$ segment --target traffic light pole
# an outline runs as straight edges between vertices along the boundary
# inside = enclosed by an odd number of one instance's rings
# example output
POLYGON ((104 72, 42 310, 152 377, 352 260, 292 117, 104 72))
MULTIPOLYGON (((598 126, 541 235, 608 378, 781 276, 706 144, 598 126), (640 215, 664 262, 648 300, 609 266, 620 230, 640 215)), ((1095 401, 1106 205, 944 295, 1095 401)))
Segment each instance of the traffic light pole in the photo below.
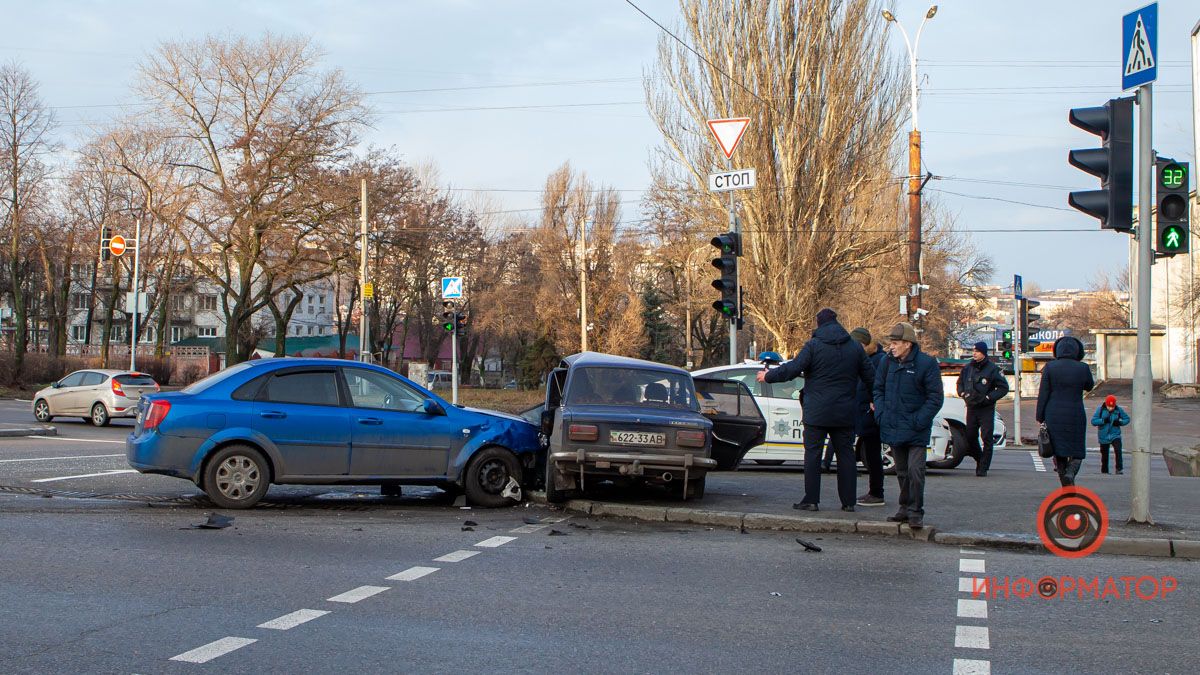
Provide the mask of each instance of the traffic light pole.
POLYGON ((371 353, 369 331, 368 301, 366 297, 368 264, 368 221, 367 198, 367 179, 361 179, 360 220, 361 255, 360 260, 360 296, 361 300, 359 361, 368 363, 371 359, 371 353))
POLYGON ((1152 224, 1151 205, 1153 201, 1153 189, 1152 184, 1155 159, 1152 143, 1152 84, 1140 86, 1137 93, 1138 117, 1138 222, 1136 235, 1138 243, 1136 324, 1137 330, 1135 365, 1133 383, 1132 415, 1134 446, 1131 456, 1131 487, 1130 522, 1151 523, 1149 483, 1151 430, 1152 376, 1150 351, 1152 240, 1155 230, 1152 224))
POLYGON ((459 316, 459 311, 456 307, 453 318, 454 324, 454 329, 452 333, 452 365, 451 372, 452 376, 451 380, 452 386, 452 404, 458 405, 459 381, 458 352, 458 347, 459 325, 460 321, 459 316))
POLYGON ((1013 326, 1012 331, 1012 347, 1014 378, 1014 432, 1013 437, 1017 446, 1022 445, 1021 379, 1021 343, 1019 314, 1020 310, 1020 300, 1014 292, 1013 326))
MULTIPOLYGON (((735 296, 736 307, 734 316, 730 317, 729 332, 729 359, 730 365, 738 364, 737 351, 737 331, 738 319, 741 315, 742 310, 740 298, 740 270, 737 270, 735 277, 737 283, 735 287, 738 291, 735 296)), ((740 235, 741 234, 735 211, 734 192, 729 191, 729 217, 730 231, 740 235)))

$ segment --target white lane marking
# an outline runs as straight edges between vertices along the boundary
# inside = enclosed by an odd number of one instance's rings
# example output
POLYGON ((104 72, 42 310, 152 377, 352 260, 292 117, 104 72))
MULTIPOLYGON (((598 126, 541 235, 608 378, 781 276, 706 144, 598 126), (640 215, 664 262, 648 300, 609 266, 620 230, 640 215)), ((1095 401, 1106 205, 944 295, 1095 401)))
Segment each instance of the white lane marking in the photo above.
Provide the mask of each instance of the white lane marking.
POLYGON ((0 460, 0 463, 21 462, 49 461, 60 460, 82 459, 126 457, 124 453, 119 454, 90 455, 80 456, 51 457, 35 458, 13 459, 0 460))
POLYGON ((979 550, 964 547, 960 548, 960 553, 967 555, 982 555, 985 553, 979 550))
POLYGON ((549 525, 541 524, 529 524, 510 530, 510 532, 520 534, 531 534, 547 527, 549 525))
POLYGON ((460 562, 476 555, 480 553, 480 551, 468 550, 458 550, 434 559, 437 562, 447 562, 451 563, 460 562))
POLYGON ((971 618, 988 619, 988 614, 987 604, 986 600, 972 599, 958 599, 957 604, 957 616, 964 618, 971 618))
POLYGON ((373 586, 365 585, 326 599, 330 602, 349 603, 356 603, 362 600, 391 589, 389 587, 373 586))
POLYGON ((258 641, 254 639, 237 637, 226 637, 172 657, 168 660, 202 664, 228 653, 258 641))
POLYGON ((1033 462, 1035 470, 1038 472, 1046 472, 1047 470, 1042 458, 1040 456, 1037 451, 1030 451, 1029 453, 1033 462))
POLYGON ((25 437, 27 438, 57 441, 64 441, 88 443, 99 443, 120 444, 124 445, 126 442, 123 440, 82 439, 57 436, 49 436, 33 435, 25 437))
POLYGON ((988 580, 984 577, 959 577, 959 591, 962 592, 982 595, 986 595, 988 580))
POLYGON ((986 660, 957 659, 954 658, 953 675, 990 675, 990 661, 986 660))
POLYGON ((55 477, 43 479, 32 480, 31 483, 40 483, 60 481, 73 479, 93 477, 98 477, 131 473, 139 473, 135 469, 124 469, 122 470, 112 470, 96 473, 67 476, 55 477))
POLYGON ((956 626, 955 643, 956 648, 990 649, 988 628, 984 626, 961 626, 956 626))
POLYGON ((441 568, 429 567, 415 566, 386 578, 389 580, 402 581, 412 581, 428 575, 439 570, 441 568))
POLYGON ((982 559, 964 559, 960 559, 959 572, 976 573, 982 574, 986 572, 985 565, 985 561, 982 559))
POLYGON ((294 612, 284 615, 272 620, 258 625, 258 628, 281 630, 287 630, 330 613, 329 611, 323 610, 301 609, 294 612))
POLYGON ((543 522, 550 524, 560 523, 568 519, 570 516, 564 516, 560 517, 548 517, 543 520, 543 522))
POLYGON ((476 547, 495 548, 515 540, 517 537, 499 536, 495 536, 475 544, 476 547))

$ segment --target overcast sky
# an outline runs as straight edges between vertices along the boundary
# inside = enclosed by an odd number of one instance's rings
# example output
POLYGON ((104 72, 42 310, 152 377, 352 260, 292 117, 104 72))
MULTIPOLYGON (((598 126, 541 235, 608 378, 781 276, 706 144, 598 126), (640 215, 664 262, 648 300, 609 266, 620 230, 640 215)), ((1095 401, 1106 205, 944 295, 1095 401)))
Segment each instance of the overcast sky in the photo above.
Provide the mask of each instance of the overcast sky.
MULTIPOLYGON (((118 113, 117 104, 135 102, 128 91, 139 59, 161 41, 201 37, 208 33, 258 35, 264 31, 311 35, 326 53, 325 65, 338 67, 370 93, 369 101, 380 113, 367 142, 398 148, 410 162, 435 161, 443 181, 471 196, 488 196, 493 209, 516 212, 536 206, 544 176, 567 159, 595 180, 622 190, 625 218, 638 218, 638 202, 648 182, 647 159, 661 138, 644 109, 641 77, 653 63, 660 30, 622 0, 439 0, 435 2, 193 1, 57 2, 9 2, 5 16, 10 31, 0 56, 22 62, 42 84, 43 99, 57 110, 66 144, 77 144, 92 125, 118 113)), ((1120 94, 1120 20, 1142 3, 1100 1, 1042 2, 944 2, 926 28, 920 44, 920 113, 926 168, 940 178, 929 183, 930 192, 997 261, 996 283, 1010 283, 1015 272, 1046 287, 1085 287, 1096 269, 1115 271, 1126 266, 1127 236, 1099 231, 1098 222, 1066 206, 1066 193, 1073 189, 1093 189, 1098 183, 1065 163, 1068 148, 1093 146, 1093 137, 1067 124, 1068 108, 1101 103, 1120 94), (1015 228, 1032 230, 1024 233, 994 231, 1015 228)), ((1160 1, 1159 79, 1155 89, 1154 145, 1161 154, 1194 161, 1188 33, 1200 18, 1200 5, 1193 0, 1160 1)), ((646 12, 671 28, 677 27, 678 5, 672 0, 634 0, 646 12)), ((929 4, 903 0, 893 10, 911 34, 929 4)), ((903 53, 904 45, 896 33, 891 47, 903 53)))

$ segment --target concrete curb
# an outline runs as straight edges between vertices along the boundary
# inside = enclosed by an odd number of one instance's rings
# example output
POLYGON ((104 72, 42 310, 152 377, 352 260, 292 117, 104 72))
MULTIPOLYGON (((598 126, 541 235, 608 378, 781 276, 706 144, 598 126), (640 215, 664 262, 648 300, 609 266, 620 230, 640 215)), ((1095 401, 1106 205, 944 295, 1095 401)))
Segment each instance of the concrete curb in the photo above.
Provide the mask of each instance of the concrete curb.
POLYGON ((0 426, 0 437, 16 437, 39 436, 58 436, 57 429, 53 426, 13 427, 0 426))
MULTIPOLYGON (((918 530, 897 523, 744 512, 709 510, 697 508, 626 504, 577 499, 558 505, 569 511, 600 517, 616 517, 648 522, 666 522, 713 526, 744 530, 820 533, 856 533, 900 537, 949 546, 969 546, 1031 552, 1046 552, 1038 537, 998 533, 944 532, 928 526, 918 530)), ((1200 560, 1200 541, 1118 537, 1108 536, 1097 552, 1110 555, 1182 558, 1200 560)), ((530 500, 539 503, 546 503, 542 492, 530 491, 530 500)))

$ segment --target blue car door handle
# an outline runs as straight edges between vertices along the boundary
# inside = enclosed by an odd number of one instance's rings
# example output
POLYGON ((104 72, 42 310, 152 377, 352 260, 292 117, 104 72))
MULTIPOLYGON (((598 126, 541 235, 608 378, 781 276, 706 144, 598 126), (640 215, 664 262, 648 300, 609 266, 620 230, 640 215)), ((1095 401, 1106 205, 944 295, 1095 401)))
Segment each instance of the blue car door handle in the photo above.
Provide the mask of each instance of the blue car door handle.
POLYGON ((264 418, 273 419, 282 419, 287 417, 286 413, 281 412, 277 411, 265 411, 260 413, 260 417, 264 418))
POLYGON ((382 425, 384 420, 377 418, 366 417, 368 418, 357 418, 358 423, 366 425, 382 425))

